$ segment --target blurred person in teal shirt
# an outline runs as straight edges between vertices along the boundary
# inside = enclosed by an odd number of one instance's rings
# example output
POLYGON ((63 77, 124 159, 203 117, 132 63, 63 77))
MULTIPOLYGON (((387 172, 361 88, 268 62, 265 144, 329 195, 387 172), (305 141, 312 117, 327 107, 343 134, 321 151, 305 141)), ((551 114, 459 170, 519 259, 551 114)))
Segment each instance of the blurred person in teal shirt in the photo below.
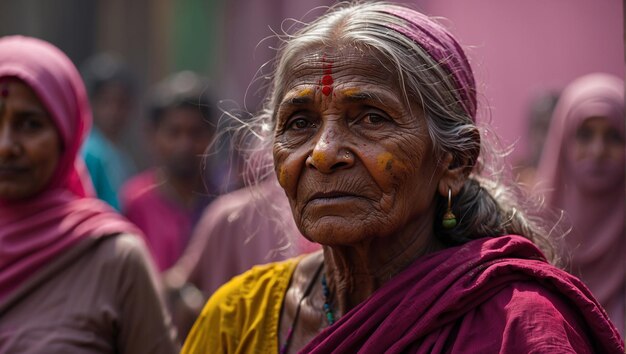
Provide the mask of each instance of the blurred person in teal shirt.
POLYGON ((128 152, 123 150, 119 141, 129 119, 135 97, 135 81, 133 75, 124 63, 118 58, 110 54, 104 53, 90 58, 83 66, 81 72, 87 88, 92 106, 94 125, 82 149, 82 154, 90 174, 98 198, 102 199, 115 208, 119 210, 118 191, 126 180, 136 172, 135 164, 128 152))

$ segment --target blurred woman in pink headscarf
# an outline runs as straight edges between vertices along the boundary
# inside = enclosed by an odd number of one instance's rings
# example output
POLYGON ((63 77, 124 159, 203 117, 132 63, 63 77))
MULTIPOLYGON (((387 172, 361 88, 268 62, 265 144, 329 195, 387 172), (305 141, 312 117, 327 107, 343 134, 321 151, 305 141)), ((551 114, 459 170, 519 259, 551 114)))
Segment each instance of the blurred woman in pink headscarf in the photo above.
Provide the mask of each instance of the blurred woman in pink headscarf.
POLYGON ((572 222, 572 231, 563 241, 562 257, 569 271, 583 280, 606 310, 610 318, 624 336, 626 258, 625 211, 625 158, 624 83, 622 79, 605 74, 590 74, 576 80, 567 87, 558 103, 553 116, 539 170, 539 187, 546 190, 546 202, 549 206, 565 210, 565 216, 572 222))
POLYGON ((0 38, 0 353, 172 353, 176 351, 170 326, 157 291, 155 273, 137 229, 107 205, 89 195, 92 190, 86 170, 76 157, 91 123, 91 114, 84 86, 74 65, 60 50, 48 43, 34 38, 13 36, 0 38))

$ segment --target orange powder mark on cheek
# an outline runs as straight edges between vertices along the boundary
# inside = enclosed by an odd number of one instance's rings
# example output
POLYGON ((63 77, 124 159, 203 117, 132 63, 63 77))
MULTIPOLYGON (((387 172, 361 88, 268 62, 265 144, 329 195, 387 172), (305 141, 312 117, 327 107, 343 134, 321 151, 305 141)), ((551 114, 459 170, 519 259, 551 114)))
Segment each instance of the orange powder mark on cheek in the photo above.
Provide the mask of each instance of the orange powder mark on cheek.
POLYGON ((393 170, 402 169, 406 168, 402 163, 398 162, 390 152, 385 152, 377 155, 377 167, 379 171, 384 172, 390 172, 393 170))
POLYGON ((279 183, 281 186, 285 187, 289 181, 289 175, 285 166, 281 166, 278 173, 278 177, 279 183))

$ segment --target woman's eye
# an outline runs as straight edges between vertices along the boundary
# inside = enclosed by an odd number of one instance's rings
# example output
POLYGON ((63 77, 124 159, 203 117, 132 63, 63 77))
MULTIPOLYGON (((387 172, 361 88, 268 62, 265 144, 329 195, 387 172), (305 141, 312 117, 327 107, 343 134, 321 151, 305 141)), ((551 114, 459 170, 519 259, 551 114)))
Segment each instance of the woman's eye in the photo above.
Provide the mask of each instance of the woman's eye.
POLYGON ((576 138, 579 142, 583 143, 587 143, 591 140, 593 136, 593 132, 589 129, 583 126, 578 129, 576 133, 576 138))
POLYGON ((373 113, 368 113, 362 118, 362 122, 368 125, 372 125, 377 126, 382 124, 388 121, 389 120, 385 117, 379 114, 373 113))
POLYGON ((605 133, 605 141, 610 144, 614 144, 616 145, 620 144, 624 144, 624 139, 622 135, 616 130, 612 129, 605 133))
POLYGON ((296 119, 295 119, 289 124, 288 129, 292 129, 299 130, 308 128, 314 126, 314 124, 307 120, 303 118, 298 118, 296 119))
POLYGON ((42 128, 43 127, 43 123, 38 119, 33 117, 23 117, 25 118, 19 120, 18 127, 20 130, 27 131, 36 131, 42 128))

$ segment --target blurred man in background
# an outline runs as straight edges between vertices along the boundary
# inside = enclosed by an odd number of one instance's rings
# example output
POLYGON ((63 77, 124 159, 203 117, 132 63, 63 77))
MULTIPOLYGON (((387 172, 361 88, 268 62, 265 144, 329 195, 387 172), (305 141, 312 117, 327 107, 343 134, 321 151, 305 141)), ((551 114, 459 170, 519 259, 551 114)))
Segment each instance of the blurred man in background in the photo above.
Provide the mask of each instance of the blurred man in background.
POLYGON ((181 72, 167 78, 156 86, 151 95, 151 103, 149 109, 149 140, 158 166, 133 177, 121 188, 120 197, 123 213, 145 233, 149 248, 160 271, 165 271, 177 261, 187 244, 191 231, 215 189, 210 181, 203 180, 202 169, 204 152, 211 140, 215 131, 214 121, 216 116, 215 105, 207 91, 208 83, 193 72, 181 72))

